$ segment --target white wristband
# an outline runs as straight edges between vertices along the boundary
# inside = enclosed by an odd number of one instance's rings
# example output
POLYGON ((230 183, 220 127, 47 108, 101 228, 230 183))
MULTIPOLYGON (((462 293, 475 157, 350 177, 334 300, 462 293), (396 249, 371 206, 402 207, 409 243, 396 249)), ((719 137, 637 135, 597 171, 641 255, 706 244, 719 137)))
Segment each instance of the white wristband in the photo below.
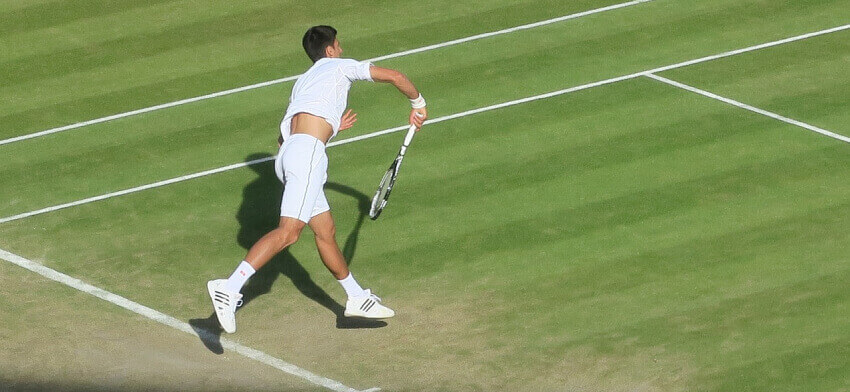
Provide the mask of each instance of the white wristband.
POLYGON ((420 109, 426 107, 426 103, 422 95, 420 94, 416 99, 412 99, 410 100, 412 108, 415 109, 420 109))

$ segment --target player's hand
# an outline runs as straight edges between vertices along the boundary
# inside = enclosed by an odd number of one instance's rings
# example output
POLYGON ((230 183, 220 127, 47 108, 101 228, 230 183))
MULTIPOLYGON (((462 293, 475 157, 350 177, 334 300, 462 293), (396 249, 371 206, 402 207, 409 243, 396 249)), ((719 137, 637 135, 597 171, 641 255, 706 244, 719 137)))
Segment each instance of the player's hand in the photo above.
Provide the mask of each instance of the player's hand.
POLYGON ((357 120, 356 115, 358 114, 354 113, 353 114, 351 108, 342 116, 339 131, 341 131, 352 127, 357 120))
POLYGON ((418 109, 412 109, 410 115, 409 121, 411 125, 415 125, 418 131, 422 127, 424 123, 427 118, 427 108, 420 108, 418 109))

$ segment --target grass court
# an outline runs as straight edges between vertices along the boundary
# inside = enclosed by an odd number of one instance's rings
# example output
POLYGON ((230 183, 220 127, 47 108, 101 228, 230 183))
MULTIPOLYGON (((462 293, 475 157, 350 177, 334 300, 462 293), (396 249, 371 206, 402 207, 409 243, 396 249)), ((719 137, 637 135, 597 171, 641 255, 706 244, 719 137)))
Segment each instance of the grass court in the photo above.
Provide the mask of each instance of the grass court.
MULTIPOLYGON (((244 289, 248 302, 237 314, 238 332, 225 338, 357 390, 428 391, 850 391, 850 144, 850 58, 850 28, 850 9, 848 0, 651 0, 375 62, 405 72, 427 98, 431 121, 413 141, 388 207, 376 222, 366 216, 373 191, 401 142, 401 132, 330 146, 327 193, 337 225, 337 237, 357 277, 398 313, 386 323, 355 322, 341 317, 346 295, 321 263, 309 232, 257 274, 244 289), (656 76, 802 123, 790 123, 667 83, 656 76), (535 99, 505 107, 491 106, 528 97, 535 99), (583 86, 551 97, 541 94, 583 86), (489 110, 449 118, 480 107, 489 110)), ((205 282, 229 274, 255 240, 276 224, 281 187, 267 158, 275 154, 277 134, 293 82, 289 81, 0 144, 0 248, 172 317, 201 331, 216 331, 205 282), (262 162, 27 216, 31 212, 257 159, 262 162)), ((352 1, 0 0, 0 140, 8 140, 59 127, 298 74, 311 65, 299 42, 311 24, 336 26, 346 57, 367 59, 614 5, 621 0, 352 1)), ((13 391, 170 390, 208 391, 328 389, 223 348, 215 333, 198 338, 4 261, 0 270, 0 389, 13 391)), ((360 120, 336 142, 405 124, 409 103, 391 86, 360 82, 353 86, 348 102, 360 120)))

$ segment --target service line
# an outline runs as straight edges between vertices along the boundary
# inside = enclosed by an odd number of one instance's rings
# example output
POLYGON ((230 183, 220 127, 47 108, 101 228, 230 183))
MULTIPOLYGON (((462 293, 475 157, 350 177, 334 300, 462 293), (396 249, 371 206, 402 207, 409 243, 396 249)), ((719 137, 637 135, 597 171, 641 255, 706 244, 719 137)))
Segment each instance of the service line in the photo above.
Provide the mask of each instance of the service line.
POLYGON ((741 108, 793 125, 824 135, 841 141, 850 143, 850 138, 821 128, 768 111, 745 104, 686 84, 653 74, 647 74, 646 76, 655 80, 704 96, 741 108))
MULTIPOLYGON (((432 124, 529 102, 553 97, 573 92, 645 76, 650 78, 655 73, 683 67, 771 47, 840 31, 850 29, 850 24, 845 25, 770 42, 687 61, 590 83, 542 94, 461 112, 429 120, 425 123, 432 124)), ((149 184, 44 208, 7 217, 0 219, 0 224, 63 209, 171 184, 240 168, 273 160, 273 156, 252 161, 237 163, 217 168, 173 178, 149 184)), ((407 129, 407 125, 401 126, 329 143, 328 147, 346 144, 379 136, 407 129)))

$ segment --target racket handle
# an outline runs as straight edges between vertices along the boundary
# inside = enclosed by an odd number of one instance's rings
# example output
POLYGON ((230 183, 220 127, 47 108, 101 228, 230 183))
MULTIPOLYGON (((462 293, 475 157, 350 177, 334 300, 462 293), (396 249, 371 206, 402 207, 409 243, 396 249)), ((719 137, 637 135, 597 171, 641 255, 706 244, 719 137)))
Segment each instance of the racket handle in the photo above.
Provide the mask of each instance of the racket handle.
MULTIPOLYGON (((410 142, 411 143, 416 131, 416 126, 411 124, 404 140, 403 145, 405 147, 409 146, 410 142)), ((424 116, 416 112, 416 116, 421 117, 419 118, 424 117, 424 116)))
POLYGON ((410 145, 415 134, 416 129, 416 125, 411 125, 409 128, 404 140, 403 145, 404 146, 406 147, 410 145))

